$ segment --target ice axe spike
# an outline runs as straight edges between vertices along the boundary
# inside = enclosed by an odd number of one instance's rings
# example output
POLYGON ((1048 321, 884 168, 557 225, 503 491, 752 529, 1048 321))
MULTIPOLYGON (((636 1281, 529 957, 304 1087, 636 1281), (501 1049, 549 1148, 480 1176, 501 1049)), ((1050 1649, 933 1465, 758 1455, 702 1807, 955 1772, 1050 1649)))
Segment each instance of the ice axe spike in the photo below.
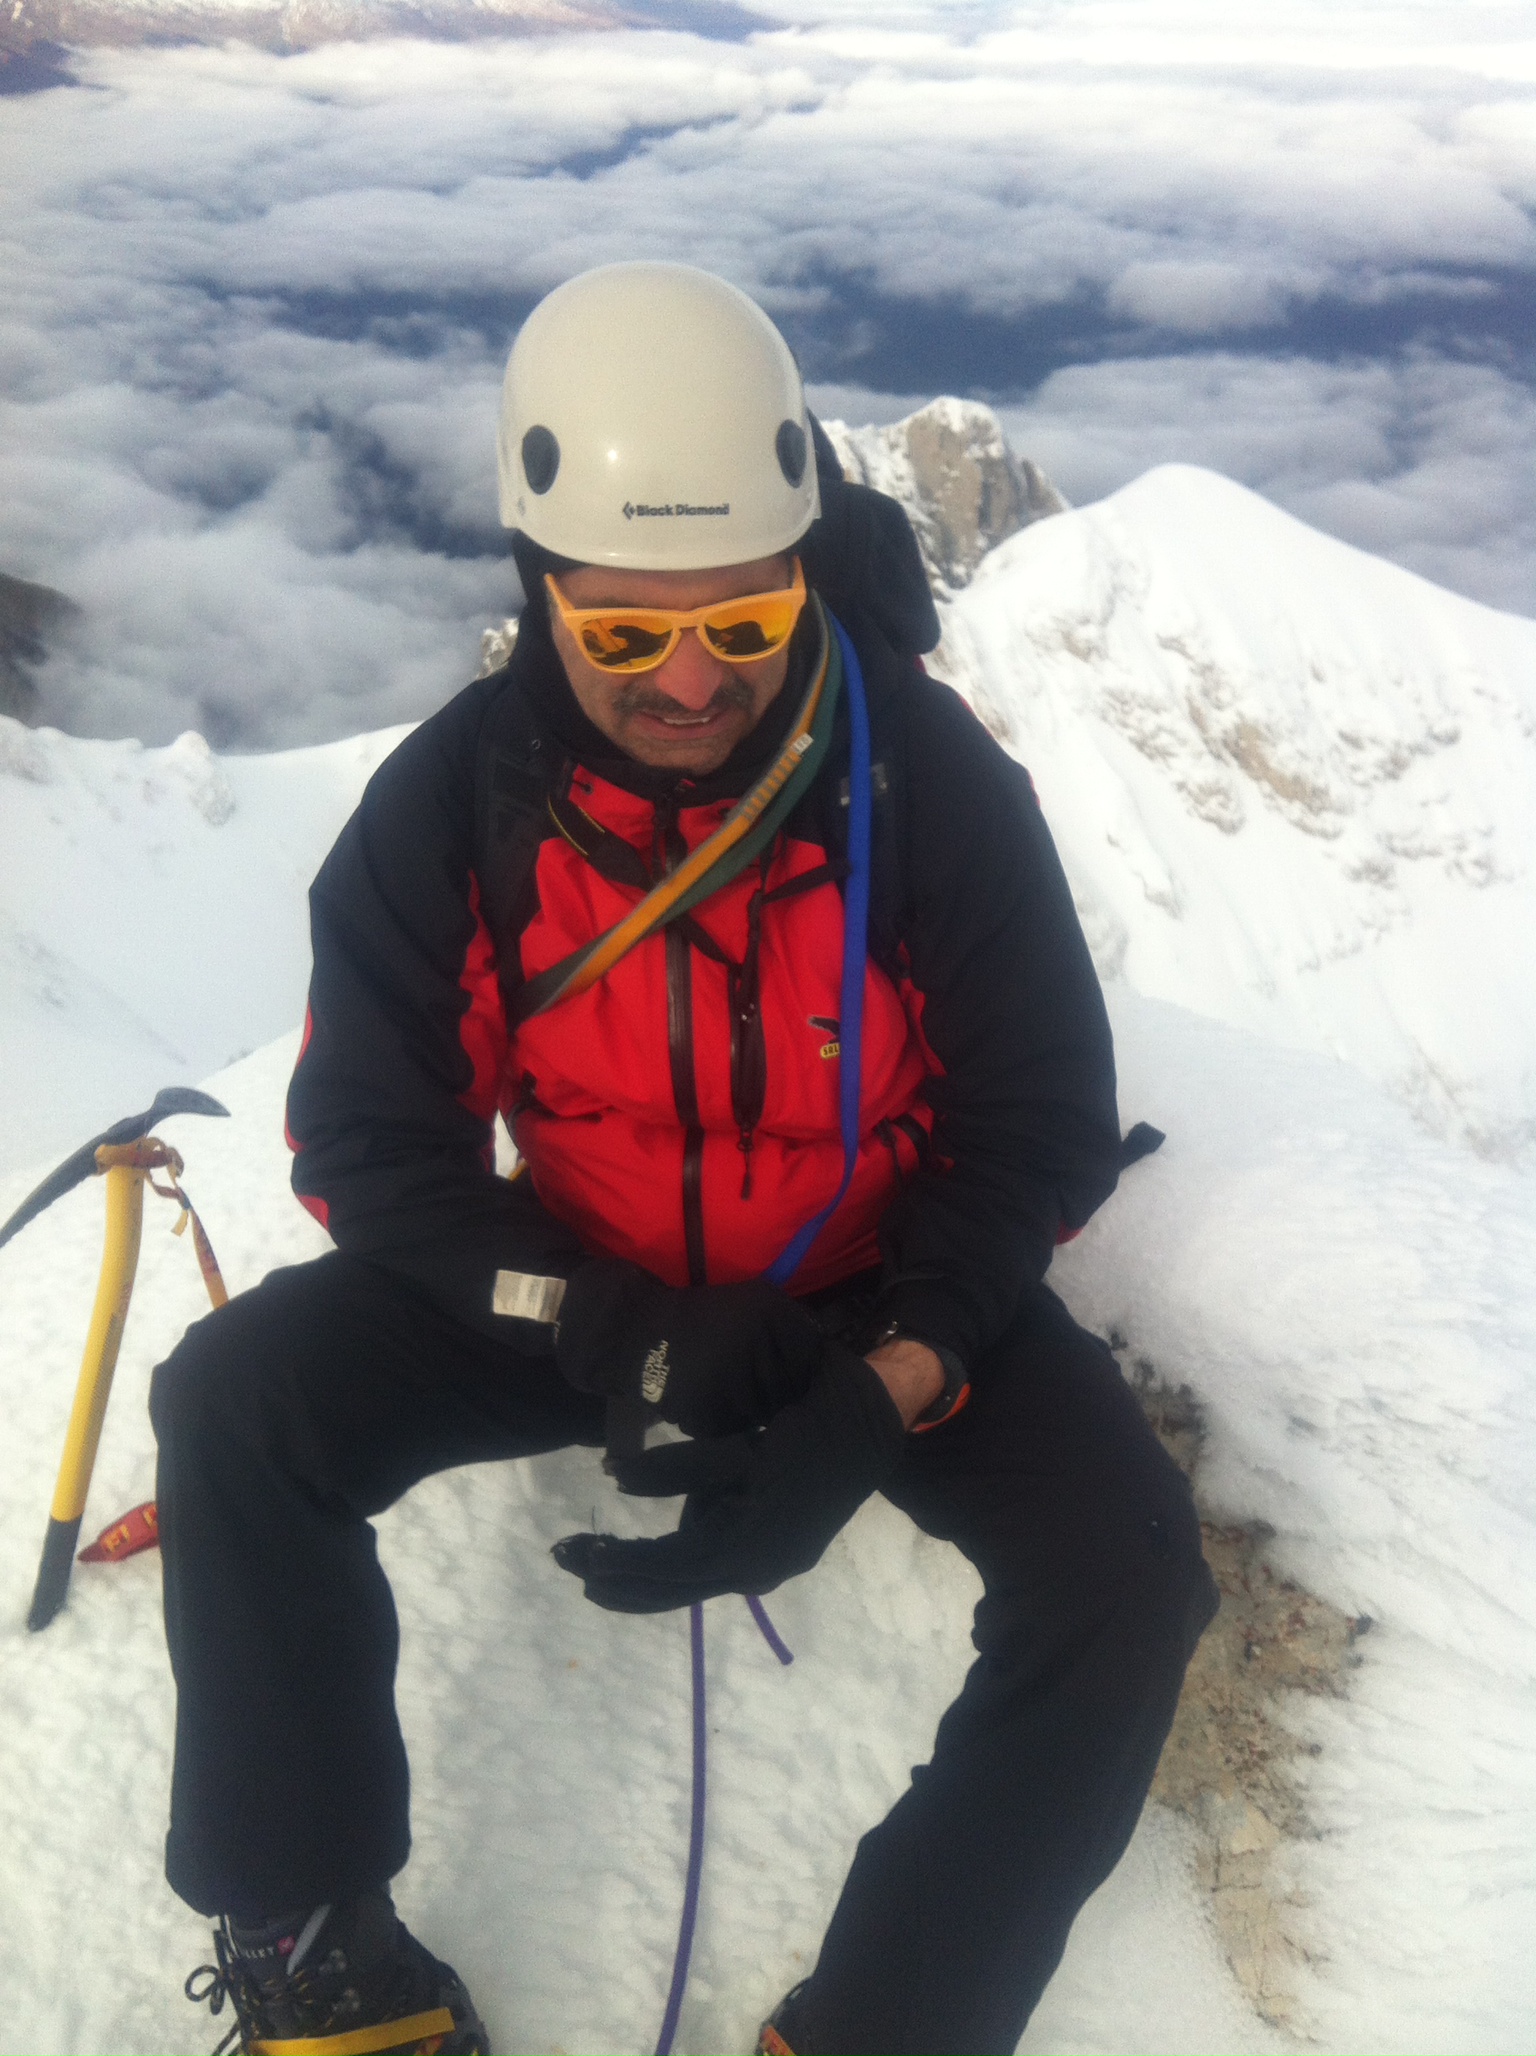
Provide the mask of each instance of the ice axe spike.
POLYGON ((124 1118, 71 1153, 22 1203, 0 1228, 0 1247, 59 1198, 96 1172, 96 1150, 104 1146, 117 1146, 143 1138, 156 1123, 171 1116, 186 1113, 228 1117, 228 1109, 210 1095, 193 1088, 175 1087, 160 1091, 147 1111, 124 1118))

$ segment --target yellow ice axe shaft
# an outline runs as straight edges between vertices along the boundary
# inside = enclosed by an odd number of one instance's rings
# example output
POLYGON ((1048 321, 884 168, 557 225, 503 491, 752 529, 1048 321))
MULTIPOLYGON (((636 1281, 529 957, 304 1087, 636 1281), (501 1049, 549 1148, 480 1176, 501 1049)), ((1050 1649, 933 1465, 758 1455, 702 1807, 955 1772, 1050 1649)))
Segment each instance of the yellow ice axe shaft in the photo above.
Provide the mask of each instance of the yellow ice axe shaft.
POLYGON ((67 1593, 75 1551, 134 1282, 141 1238, 145 1168, 118 1162, 105 1169, 106 1201, 105 1246, 93 1312, 81 1365, 28 1622, 33 1632, 47 1626, 62 1607, 67 1593))

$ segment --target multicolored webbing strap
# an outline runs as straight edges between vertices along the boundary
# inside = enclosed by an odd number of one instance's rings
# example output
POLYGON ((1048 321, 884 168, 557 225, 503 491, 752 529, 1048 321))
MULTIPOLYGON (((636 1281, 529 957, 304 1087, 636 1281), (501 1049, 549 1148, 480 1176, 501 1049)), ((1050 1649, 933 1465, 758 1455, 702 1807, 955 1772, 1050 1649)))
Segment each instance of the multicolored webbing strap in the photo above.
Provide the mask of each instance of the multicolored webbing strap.
POLYGON ((809 601, 819 625, 820 638, 809 684, 790 732, 772 766, 730 811, 718 829, 609 930, 527 982, 512 1009, 509 1026, 515 1027, 561 1001, 589 989, 637 945, 729 883, 767 847, 808 788, 829 748, 844 671, 841 649, 819 597, 813 594, 809 601))

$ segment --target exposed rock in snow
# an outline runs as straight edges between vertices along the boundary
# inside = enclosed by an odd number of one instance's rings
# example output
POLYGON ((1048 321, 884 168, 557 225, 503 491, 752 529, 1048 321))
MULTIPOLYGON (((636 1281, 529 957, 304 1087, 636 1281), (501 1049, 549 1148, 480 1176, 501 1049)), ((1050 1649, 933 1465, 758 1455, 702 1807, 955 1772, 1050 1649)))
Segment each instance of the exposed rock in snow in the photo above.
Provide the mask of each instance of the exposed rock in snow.
MULTIPOLYGON (((1153 1798, 1183 1815, 1196 1830, 1195 1862, 1228 1963, 1262 2019, 1277 2027, 1294 2027, 1297 1975, 1310 1954, 1297 1911, 1292 1844, 1317 1833, 1296 1768, 1320 1751, 1282 1717, 1290 1695, 1342 1697, 1360 1660, 1354 1645, 1372 1625, 1275 1574, 1263 1557, 1270 1529, 1207 1519, 1202 1522, 1204 1553, 1221 1592, 1221 1609, 1195 1653, 1153 1787, 1153 1798)), ((1144 1358, 1123 1365, 1167 1449, 1203 1495, 1200 1462, 1207 1436, 1205 1415, 1187 1385, 1171 1387, 1144 1358)))
MULTIPOLYGON (((7 19, 0 21, 0 49, 26 50, 36 43, 122 46, 152 41, 217 42, 235 39, 278 50, 306 49, 335 41, 406 35, 449 39, 654 26, 656 11, 639 0, 456 0, 12 0, 7 19)), ((757 19, 731 0, 685 0, 671 10, 679 26, 722 26, 740 33, 757 19)))
POLYGON ((507 663, 515 646, 519 624, 515 617, 507 617, 497 624, 483 631, 481 639, 481 662, 475 677, 486 678, 507 663))
POLYGON ((61 627, 79 611, 73 602, 54 589, 0 573, 0 714, 26 720, 36 705, 36 690, 28 668, 45 658, 49 634, 61 627))
POLYGON ((823 424, 848 477, 898 499, 909 514, 939 599, 967 585, 989 550, 1031 523, 1065 510, 1068 503, 1037 464, 1014 455, 991 408, 975 402, 942 396, 905 419, 883 427, 851 427, 837 419, 823 424))

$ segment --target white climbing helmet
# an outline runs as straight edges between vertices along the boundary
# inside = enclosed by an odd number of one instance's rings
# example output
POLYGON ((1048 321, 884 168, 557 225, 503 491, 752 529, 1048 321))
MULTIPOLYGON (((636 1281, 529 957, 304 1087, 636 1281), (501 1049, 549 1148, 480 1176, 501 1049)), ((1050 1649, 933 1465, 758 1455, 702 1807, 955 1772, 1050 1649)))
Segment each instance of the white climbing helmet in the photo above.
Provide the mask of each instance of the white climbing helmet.
POLYGON ((498 433, 500 519, 555 553, 584 562, 639 569, 685 570, 741 563, 784 551, 801 537, 820 511, 817 478, 801 379, 790 349, 763 311, 741 291, 708 272, 680 264, 644 261, 611 264, 586 272, 552 291, 530 314, 516 339, 506 369, 498 433))

